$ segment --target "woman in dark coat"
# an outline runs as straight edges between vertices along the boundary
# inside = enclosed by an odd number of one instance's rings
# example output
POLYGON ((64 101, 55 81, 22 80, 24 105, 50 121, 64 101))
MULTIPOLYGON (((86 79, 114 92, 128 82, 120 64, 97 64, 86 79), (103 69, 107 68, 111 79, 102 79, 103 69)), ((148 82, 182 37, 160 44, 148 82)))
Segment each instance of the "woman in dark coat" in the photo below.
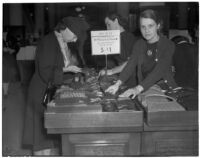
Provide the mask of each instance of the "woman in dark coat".
POLYGON ((156 84, 160 85, 161 89, 166 87, 170 88, 174 88, 177 86, 173 78, 173 74, 171 68, 172 58, 175 48, 175 46, 172 41, 161 35, 159 32, 161 25, 161 21, 159 17, 158 18, 158 13, 152 10, 146 10, 140 14, 140 28, 143 38, 138 40, 133 47, 132 54, 126 66, 121 73, 118 81, 113 85, 109 87, 106 91, 107 92, 114 94, 118 91, 120 85, 130 78, 129 77, 133 74, 137 74, 139 84, 135 87, 129 89, 119 96, 122 97, 128 97, 132 96, 133 98, 142 92, 148 90, 152 86, 156 84), (135 67, 137 67, 137 72, 135 71, 135 67))
POLYGON ((82 24, 82 19, 73 17, 66 17, 59 22, 55 28, 54 32, 50 33, 43 38, 38 44, 36 51, 35 68, 35 73, 31 81, 29 89, 27 107, 25 118, 25 122, 23 140, 23 146, 31 146, 33 151, 33 155, 49 155, 53 154, 52 152, 55 147, 55 143, 59 138, 53 135, 48 135, 45 129, 44 124, 44 108, 42 104, 42 100, 47 84, 51 80, 55 84, 61 84, 63 80, 63 73, 68 71, 75 72, 80 72, 81 70, 79 67, 71 65, 71 55, 70 50, 67 43, 70 42, 75 42, 81 35, 83 31, 82 24))

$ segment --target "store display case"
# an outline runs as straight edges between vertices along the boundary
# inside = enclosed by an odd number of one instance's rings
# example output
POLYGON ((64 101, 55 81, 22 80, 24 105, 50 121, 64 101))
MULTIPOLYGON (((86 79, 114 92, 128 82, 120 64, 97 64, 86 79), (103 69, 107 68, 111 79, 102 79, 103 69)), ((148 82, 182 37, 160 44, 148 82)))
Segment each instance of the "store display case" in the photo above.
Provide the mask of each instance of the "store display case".
MULTIPOLYGON (((78 104, 62 106, 48 107, 45 113, 45 126, 49 134, 62 134, 62 155, 87 156, 94 156, 98 155, 105 156, 109 156, 140 155, 140 148, 141 132, 143 129, 143 111, 135 106, 134 107, 134 103, 131 103, 133 108, 129 110, 120 110, 117 112, 105 112, 101 110, 103 110, 102 105, 98 104, 87 105, 83 104, 78 104)), ((130 101, 124 101, 122 105, 130 105, 130 101)))
POLYGON ((177 111, 158 111, 144 110, 144 130, 142 133, 142 141, 141 154, 143 155, 150 156, 154 155, 159 156, 198 156, 198 110, 188 110, 183 107, 182 106, 183 110, 177 111))
POLYGON ((49 134, 60 134, 62 139, 62 155, 73 156, 193 156, 198 155, 198 109, 186 108, 176 102, 164 102, 161 97, 159 104, 153 103, 146 106, 142 102, 137 99, 132 100, 129 98, 118 98, 115 96, 110 96, 103 92, 109 84, 107 83, 113 80, 112 79, 108 79, 101 81, 96 77, 89 75, 88 82, 84 82, 83 86, 73 83, 71 87, 61 87, 57 92, 53 101, 49 103, 45 112, 45 127, 49 134), (165 103, 165 105, 160 104, 165 103))

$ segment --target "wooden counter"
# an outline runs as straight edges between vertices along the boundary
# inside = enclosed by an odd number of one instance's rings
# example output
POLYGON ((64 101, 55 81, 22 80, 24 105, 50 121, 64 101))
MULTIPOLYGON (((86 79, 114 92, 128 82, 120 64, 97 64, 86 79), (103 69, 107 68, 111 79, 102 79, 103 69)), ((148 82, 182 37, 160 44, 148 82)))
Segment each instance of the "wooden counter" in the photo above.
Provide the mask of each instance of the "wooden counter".
POLYGON ((197 156, 198 154, 198 126, 158 126, 154 127, 148 126, 145 122, 144 124, 144 130, 141 135, 142 139, 141 144, 141 155, 150 156, 197 156))
POLYGON ((142 143, 141 151, 141 155, 150 156, 198 156, 198 111, 191 111, 185 110, 187 111, 163 111, 151 112, 145 111, 144 114, 144 130, 142 133, 142 138, 141 145, 142 143))
POLYGON ((198 156, 198 111, 186 111, 156 112, 150 113, 141 108, 141 109, 116 112, 102 112, 101 105, 83 105, 55 107, 48 107, 45 113, 45 126, 49 134, 62 134, 62 155, 71 156, 198 156))
POLYGON ((119 156, 140 155, 141 135, 143 128, 143 113, 140 109, 136 110, 132 110, 115 112, 102 112, 101 105, 85 105, 62 107, 50 107, 46 109, 45 116, 45 126, 50 134, 62 134, 62 155, 73 156, 119 156))

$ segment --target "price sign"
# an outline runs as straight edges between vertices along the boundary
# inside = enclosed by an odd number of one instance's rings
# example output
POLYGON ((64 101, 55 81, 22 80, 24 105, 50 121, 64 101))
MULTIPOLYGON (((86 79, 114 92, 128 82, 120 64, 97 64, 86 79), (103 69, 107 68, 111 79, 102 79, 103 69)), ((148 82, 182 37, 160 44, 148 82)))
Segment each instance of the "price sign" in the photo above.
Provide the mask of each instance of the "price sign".
POLYGON ((108 30, 104 31, 91 31, 91 35, 92 51, 92 55, 103 55, 116 54, 120 54, 120 31, 118 30, 108 30))

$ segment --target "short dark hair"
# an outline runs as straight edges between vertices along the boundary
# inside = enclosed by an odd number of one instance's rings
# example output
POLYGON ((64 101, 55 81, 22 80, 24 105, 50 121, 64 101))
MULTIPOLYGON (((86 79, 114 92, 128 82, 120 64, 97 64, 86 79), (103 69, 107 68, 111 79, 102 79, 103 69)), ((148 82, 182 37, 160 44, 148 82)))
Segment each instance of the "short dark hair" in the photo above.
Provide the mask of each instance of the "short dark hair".
POLYGON ((144 10, 144 11, 140 13, 140 18, 148 18, 154 20, 157 24, 161 24, 160 25, 159 33, 160 31, 163 27, 163 21, 160 15, 157 11, 150 9, 146 9, 148 10, 144 10))
POLYGON ((126 19, 117 13, 113 11, 109 12, 108 12, 106 16, 107 17, 111 20, 114 21, 116 19, 117 19, 119 24, 126 30, 128 29, 128 23, 126 19))
POLYGON ((161 18, 158 13, 157 11, 150 9, 146 9, 148 10, 144 10, 140 15, 140 18, 149 18, 153 20, 158 24, 161 22, 161 18))

